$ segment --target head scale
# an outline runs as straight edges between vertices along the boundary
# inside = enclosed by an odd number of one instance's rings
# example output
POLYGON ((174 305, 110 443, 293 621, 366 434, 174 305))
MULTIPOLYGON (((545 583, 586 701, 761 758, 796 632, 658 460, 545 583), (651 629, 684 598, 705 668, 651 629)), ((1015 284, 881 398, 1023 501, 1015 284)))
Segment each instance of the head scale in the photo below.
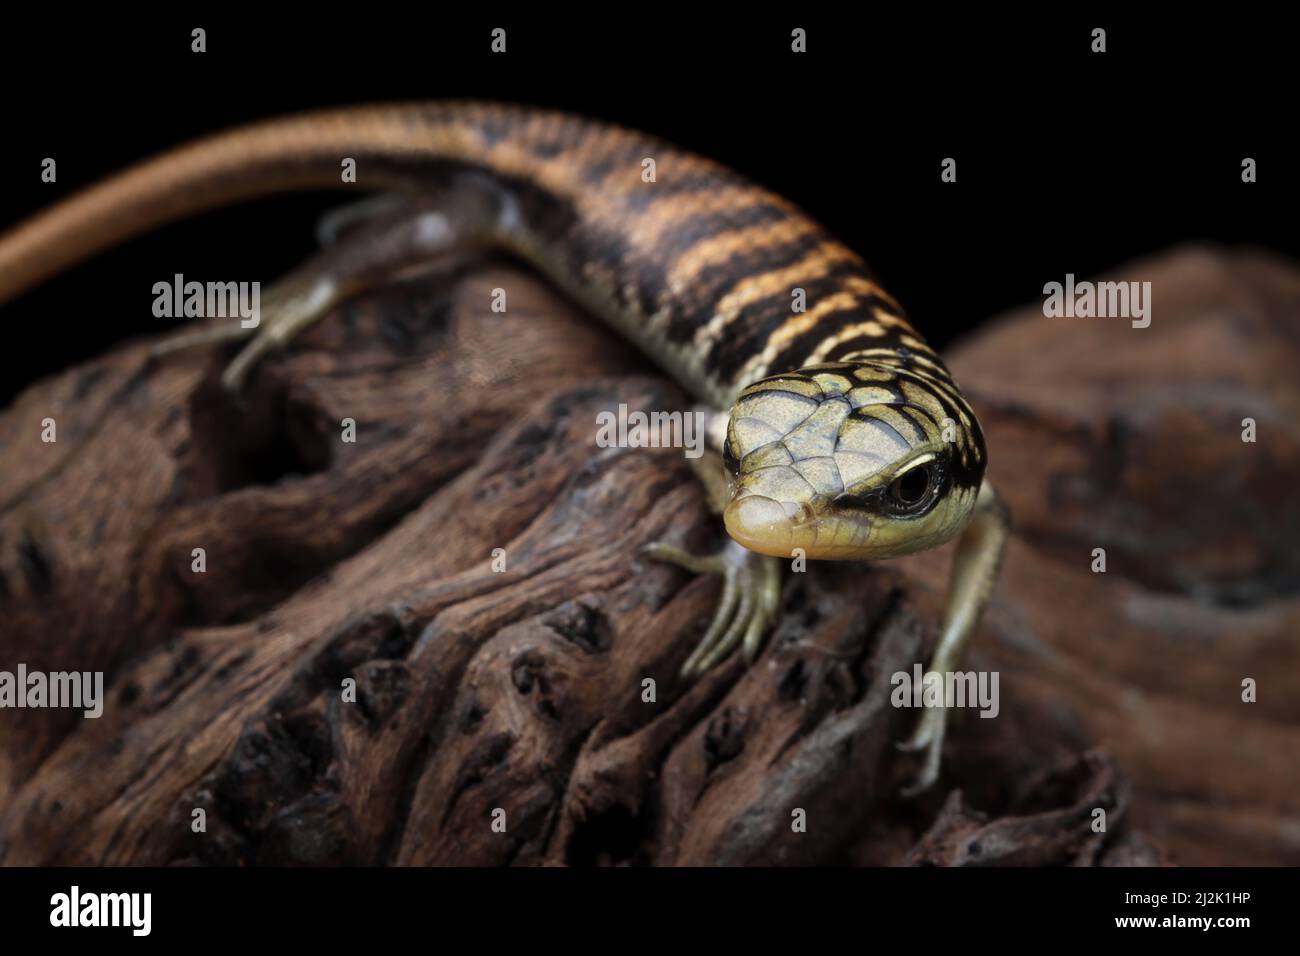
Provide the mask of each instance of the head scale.
POLYGON ((815 366, 761 380, 742 391, 731 412, 723 456, 733 494, 723 516, 730 536, 752 550, 788 558, 799 548, 811 559, 867 559, 891 557, 933 547, 953 537, 969 520, 984 472, 983 440, 973 414, 939 365, 934 370, 880 363, 838 363, 815 366))

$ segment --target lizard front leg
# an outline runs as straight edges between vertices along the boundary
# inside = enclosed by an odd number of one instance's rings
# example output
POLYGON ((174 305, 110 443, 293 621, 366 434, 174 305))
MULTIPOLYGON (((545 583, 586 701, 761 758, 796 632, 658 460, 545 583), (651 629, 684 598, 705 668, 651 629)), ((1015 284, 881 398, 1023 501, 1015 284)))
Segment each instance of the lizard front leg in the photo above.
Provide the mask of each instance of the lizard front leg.
POLYGON ((728 540, 720 551, 709 555, 694 555, 661 541, 644 546, 643 553, 654 560, 677 564, 695 573, 720 574, 723 579, 723 589, 713 620, 680 671, 685 678, 701 676, 731 653, 739 643, 747 663, 756 658, 764 636, 778 609, 781 588, 779 559, 756 554, 728 540))
MULTIPOLYGON (((682 676, 690 678, 699 677, 724 659, 739 645, 746 661, 751 662, 757 657, 764 637, 779 609, 781 589, 780 559, 755 553, 729 539, 719 551, 706 555, 694 555, 672 544, 657 542, 646 545, 641 552, 652 560, 675 564, 697 574, 719 574, 722 578, 722 591, 711 623, 682 667, 682 676)), ((717 450, 727 417, 715 414, 705 432, 714 437, 714 447, 690 461, 707 494, 711 509, 720 515, 731 498, 721 457, 717 450)))
POLYGON ((237 321, 175 335, 156 344, 149 354, 155 359, 183 349, 245 339, 249 341, 222 373, 222 385, 237 393, 259 360, 282 347, 344 300, 398 278, 431 269, 496 240, 500 217, 495 197, 482 190, 459 187, 405 202, 391 196, 368 200, 332 213, 321 225, 320 235, 326 247, 311 260, 271 286, 262 298, 260 321, 250 328, 237 321))
MULTIPOLYGON (((970 522, 961 534, 953 560, 941 636, 925 674, 925 681, 938 680, 941 687, 950 686, 944 677, 960 666, 967 645, 977 626, 995 583, 1009 529, 1008 512, 987 479, 981 485, 970 522)), ((914 783, 904 790, 904 795, 913 795, 930 787, 938 779, 947 714, 954 702, 948 698, 945 690, 944 706, 926 708, 911 738, 899 745, 902 750, 925 751, 923 765, 914 783)))

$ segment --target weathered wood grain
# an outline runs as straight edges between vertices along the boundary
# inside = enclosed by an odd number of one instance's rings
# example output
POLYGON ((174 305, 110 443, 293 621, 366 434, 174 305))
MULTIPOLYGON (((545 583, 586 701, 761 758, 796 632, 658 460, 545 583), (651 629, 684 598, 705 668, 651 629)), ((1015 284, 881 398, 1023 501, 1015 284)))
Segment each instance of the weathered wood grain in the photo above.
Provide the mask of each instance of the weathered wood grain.
POLYGON ((1185 249, 1128 270, 1155 282, 1153 326, 1138 331, 1114 320, 1047 320, 1034 308, 1000 321, 952 355, 951 364, 986 425, 993 473, 1017 521, 1006 570, 970 663, 1000 672, 1001 715, 956 721, 940 786, 917 801, 896 796, 916 765, 894 747, 916 715, 889 705, 890 675, 922 659, 933 641, 948 551, 881 565, 816 564, 787 578, 783 618, 753 669, 731 660, 694 685, 675 676, 710 615, 719 585, 638 558, 640 545, 661 537, 708 549, 721 535, 679 451, 596 448, 596 413, 619 405, 679 409, 687 400, 631 352, 518 268, 491 264, 370 294, 342 309, 260 370, 239 404, 213 384, 226 354, 191 355, 149 367, 139 343, 30 387, 0 418, 0 666, 107 671, 108 701, 98 721, 59 711, 0 710, 0 863, 802 864, 811 863, 1300 863, 1300 537, 1299 272, 1261 255, 1185 249), (1258 418, 1260 442, 1240 442, 1243 416, 1258 418), (1241 703, 1242 678, 1260 681, 1259 703, 1241 703), (508 289, 508 313, 488 311, 494 287, 508 289), (1108 573, 1091 573, 1092 548, 1107 548, 1108 573), (40 421, 57 419, 58 443, 41 443, 40 421), (207 550, 207 573, 190 571, 192 548, 207 550), (358 442, 340 442, 342 419, 356 419, 358 442), (346 678, 358 682, 357 703, 341 700, 346 678), (1090 828, 1096 808, 1107 810, 1107 832, 1090 828), (794 809, 807 812, 807 832, 792 832, 794 809), (492 571, 494 548, 505 549, 506 571, 492 571), (206 833, 190 827, 196 808, 206 811, 206 833), (506 832, 492 830, 493 810, 505 810, 506 832))

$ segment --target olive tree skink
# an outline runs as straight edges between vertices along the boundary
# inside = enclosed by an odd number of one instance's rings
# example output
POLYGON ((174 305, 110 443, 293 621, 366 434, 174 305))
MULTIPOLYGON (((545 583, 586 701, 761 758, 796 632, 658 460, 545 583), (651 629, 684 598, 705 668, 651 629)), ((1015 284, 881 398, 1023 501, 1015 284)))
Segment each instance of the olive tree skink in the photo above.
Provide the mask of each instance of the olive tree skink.
MULTIPOLYGON (((447 103, 346 108, 268 121, 207 138, 151 159, 47 210, 0 237, 0 302, 105 248, 153 228, 212 207, 288 190, 336 187, 406 197, 343 223, 355 234, 267 291, 256 329, 234 322, 180 335, 158 350, 249 338, 222 378, 236 389, 258 360, 342 300, 395 274, 475 246, 503 249, 523 258, 631 341, 717 416, 703 476, 733 542, 716 555, 694 556, 664 543, 650 546, 650 555, 725 579, 717 613, 684 669, 698 674, 739 647, 752 660, 779 606, 781 558, 871 560, 929 549, 959 535, 941 636, 926 674, 944 675, 956 667, 992 589, 1006 536, 1007 515, 985 476, 986 448, 977 420, 944 365, 857 256, 790 203, 717 164, 640 133, 563 114, 501 104, 447 103), (356 181, 340 172, 351 163, 356 181)), ((947 706, 927 709, 906 746, 926 753, 914 791, 937 779, 947 706)))

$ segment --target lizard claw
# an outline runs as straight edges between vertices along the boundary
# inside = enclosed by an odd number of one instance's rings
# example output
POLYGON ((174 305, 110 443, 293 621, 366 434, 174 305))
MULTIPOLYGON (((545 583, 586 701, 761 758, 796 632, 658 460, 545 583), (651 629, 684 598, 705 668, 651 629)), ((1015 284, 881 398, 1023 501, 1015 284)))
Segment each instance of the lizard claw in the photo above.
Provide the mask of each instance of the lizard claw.
POLYGON ((901 791, 903 797, 912 797, 928 789, 938 780, 948 708, 944 706, 926 706, 912 735, 907 739, 896 744, 899 750, 907 752, 925 751, 921 768, 913 782, 901 791))
POLYGON ((653 560, 676 564, 696 573, 720 574, 723 579, 723 591, 713 618, 705 633, 680 670, 683 677, 699 677, 725 658, 739 645, 747 662, 751 663, 758 656, 766 631, 776 616, 780 595, 780 559, 759 555, 730 540, 721 551, 711 555, 693 555, 674 546, 659 542, 644 545, 641 553, 653 560))

